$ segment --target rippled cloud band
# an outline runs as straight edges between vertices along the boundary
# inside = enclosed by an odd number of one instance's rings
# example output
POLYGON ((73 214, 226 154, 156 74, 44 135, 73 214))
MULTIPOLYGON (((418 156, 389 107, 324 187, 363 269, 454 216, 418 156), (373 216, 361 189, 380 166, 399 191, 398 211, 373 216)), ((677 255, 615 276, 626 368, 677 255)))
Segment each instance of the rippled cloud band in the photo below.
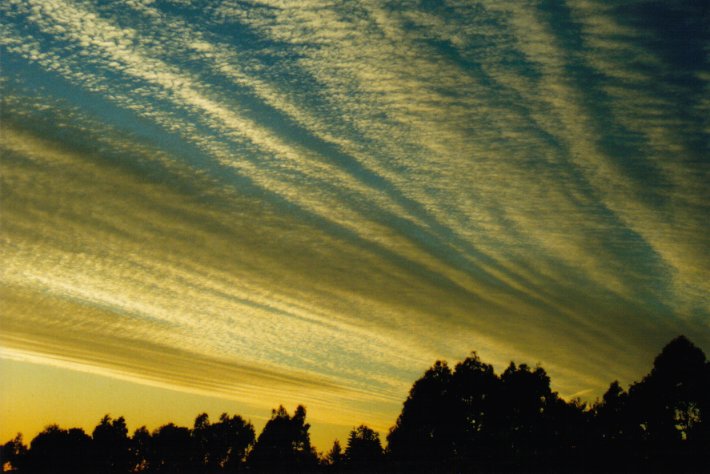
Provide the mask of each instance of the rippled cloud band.
POLYGON ((462 358, 472 349, 500 367, 511 359, 544 364, 561 395, 599 396, 613 377, 628 383, 647 371, 650 359, 668 339, 682 332, 706 349, 710 348, 710 167, 709 14, 702 2, 592 1, 514 2, 152 1, 7 0, 1 3, 2 110, 1 133, 2 357, 33 361, 230 398, 267 410, 281 402, 306 404, 315 420, 349 426, 365 421, 382 430, 392 424, 412 381, 437 358, 462 358))

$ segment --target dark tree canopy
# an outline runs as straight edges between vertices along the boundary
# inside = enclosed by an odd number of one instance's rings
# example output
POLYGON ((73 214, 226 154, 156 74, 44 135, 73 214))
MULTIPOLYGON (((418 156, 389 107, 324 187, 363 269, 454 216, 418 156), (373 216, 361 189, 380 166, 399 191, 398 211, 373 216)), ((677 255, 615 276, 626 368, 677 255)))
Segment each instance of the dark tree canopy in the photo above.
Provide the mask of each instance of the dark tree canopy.
POLYGON ((680 336, 669 343, 656 358, 651 372, 639 382, 632 385, 629 390, 627 407, 620 417, 636 429, 636 438, 644 444, 636 451, 641 458, 638 462, 643 465, 650 465, 671 469, 679 455, 687 462, 696 465, 710 465, 710 456, 701 452, 710 453, 710 364, 706 360, 705 354, 684 336, 680 336))
POLYGON ((390 455, 394 463, 403 466, 433 466, 439 461, 449 459, 451 454, 451 413, 449 401, 449 389, 452 377, 451 370, 445 362, 437 361, 413 386, 396 423, 387 437, 390 455))
POLYGON ((564 401, 551 389, 549 378, 543 368, 511 363, 499 376, 475 354, 458 364, 452 372, 444 362, 438 361, 413 386, 396 423, 388 436, 388 461, 391 470, 402 472, 516 471, 529 469, 543 471, 568 471, 589 469, 601 472, 658 469, 672 472, 696 469, 710 464, 710 437, 708 433, 710 366, 701 350, 682 335, 670 342, 656 359, 651 373, 625 391, 617 382, 612 383, 602 400, 589 409, 578 400, 564 401))
POLYGON ((361 425, 350 432, 347 447, 345 453, 345 461, 348 468, 360 472, 368 471, 373 472, 381 469, 383 461, 383 451, 380 439, 379 434, 365 425, 361 425))
POLYGON ((151 434, 145 426, 139 427, 141 428, 136 429, 131 439, 130 448, 130 472, 151 472, 150 462, 157 457, 153 453, 153 446, 151 434))
POLYGON ((92 448, 91 439, 82 429, 74 428, 67 430, 62 429, 55 425, 50 425, 31 441, 25 465, 27 472, 36 473, 54 473, 58 472, 89 473, 95 472, 95 467, 92 463, 92 448))
POLYGON ((551 389, 551 381, 544 368, 512 363, 499 375, 474 353, 451 369, 445 362, 437 361, 412 387, 395 424, 387 435, 388 447, 383 451, 379 434, 364 424, 351 430, 345 450, 336 439, 329 453, 319 459, 311 444, 305 408, 299 405, 292 416, 282 406, 275 410, 256 440, 253 425, 238 415, 223 414, 213 424, 206 413, 197 416, 191 429, 169 423, 151 432, 142 426, 129 437, 125 419, 103 416, 90 436, 79 428, 65 429, 50 424, 26 446, 20 434, 0 447, 0 460, 3 467, 18 473, 130 473, 211 474, 242 471, 261 472, 425 472, 429 473, 494 472, 706 472, 710 462, 710 366, 703 351, 681 335, 666 345, 654 361, 649 373, 626 390, 614 380, 600 400, 589 407, 577 399, 566 401, 551 389))
POLYGON ((190 430, 185 427, 181 427, 170 423, 159 428, 152 433, 151 440, 152 449, 150 451, 151 456, 148 462, 149 465, 154 472, 183 473, 187 473, 191 472, 191 443, 190 430))
POLYGON ((93 455, 95 459, 95 464, 98 470, 107 474, 120 473, 125 473, 130 466, 131 462, 130 449, 130 441, 128 435, 128 430, 124 418, 120 417, 112 420, 109 415, 105 415, 101 420, 92 433, 93 445, 93 455))
POLYGON ((324 464, 328 467, 338 470, 342 467, 345 459, 345 454, 344 454, 340 443, 338 439, 333 441, 333 445, 331 449, 326 456, 324 460, 324 464))
POLYGON ((211 424, 208 415, 203 413, 196 418, 192 432, 193 448, 193 457, 195 472, 211 473, 223 471, 234 472, 240 469, 244 463, 248 451, 255 441, 255 434, 252 424, 237 415, 230 417, 224 412, 220 417, 219 422, 211 424))
POLYGON ((0 449, 0 468, 4 467, 5 463, 20 471, 26 470, 26 467, 28 450, 27 446, 23 444, 23 437, 21 433, 18 433, 15 438, 5 443, 0 449))
POLYGON ((276 410, 272 410, 272 416, 265 426, 248 458, 248 465, 254 470, 261 472, 304 472, 314 469, 317 464, 317 456, 311 446, 309 431, 310 425, 305 422, 306 409, 300 404, 296 409, 294 415, 290 416, 282 405, 276 410))
POLYGON ((710 407, 710 389, 708 375, 708 365, 705 359, 705 354, 685 337, 680 336, 669 343, 655 360, 652 372, 630 388, 630 395, 634 403, 639 407, 638 414, 640 423, 643 429, 643 435, 649 439, 665 442, 671 442, 702 437, 704 433, 700 422, 702 414, 707 414, 710 407))

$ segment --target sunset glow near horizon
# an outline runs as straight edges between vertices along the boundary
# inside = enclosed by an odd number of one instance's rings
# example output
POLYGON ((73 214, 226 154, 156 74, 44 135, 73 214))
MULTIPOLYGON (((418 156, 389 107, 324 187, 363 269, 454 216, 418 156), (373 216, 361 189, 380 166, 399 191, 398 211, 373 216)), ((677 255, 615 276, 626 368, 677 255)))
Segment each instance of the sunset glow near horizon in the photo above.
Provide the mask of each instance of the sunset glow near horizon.
POLYGON ((318 450, 363 422, 387 435, 414 380, 437 359, 460 360, 474 350, 501 372, 510 360, 543 365, 562 397, 598 398, 614 378, 626 385, 649 371, 653 357, 669 339, 683 333, 707 353, 710 349, 710 85, 708 8, 702 2, 500 1, 385 2, 317 1, 131 1, 5 0, 0 5, 2 80, 0 219, 2 282, 0 289, 0 433, 3 443, 20 430, 31 439, 46 423, 79 424, 90 431, 104 413, 126 416, 130 428, 173 421, 188 425, 200 411, 237 413, 261 426, 273 407, 305 404, 318 450))

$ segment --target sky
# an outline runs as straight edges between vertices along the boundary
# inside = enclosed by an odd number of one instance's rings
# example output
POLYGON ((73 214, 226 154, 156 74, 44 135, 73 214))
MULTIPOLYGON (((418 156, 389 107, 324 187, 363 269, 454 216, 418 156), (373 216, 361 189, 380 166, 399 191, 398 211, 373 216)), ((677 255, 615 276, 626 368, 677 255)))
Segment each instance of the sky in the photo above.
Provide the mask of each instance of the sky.
POLYGON ((4 442, 20 430, 30 439, 49 422, 91 429, 105 413, 126 416, 130 428, 176 421, 189 426, 197 413, 239 413, 260 428, 275 406, 305 404, 315 444, 320 450, 364 422, 386 435, 414 381, 439 358, 454 363, 474 351, 501 372, 510 360, 543 365, 560 395, 595 400, 615 378, 625 386, 646 374, 662 346, 680 333, 710 352, 710 45, 710 11, 705 1, 352 1, 5 0, 0 3, 1 110, 0 268, 0 435, 4 442))

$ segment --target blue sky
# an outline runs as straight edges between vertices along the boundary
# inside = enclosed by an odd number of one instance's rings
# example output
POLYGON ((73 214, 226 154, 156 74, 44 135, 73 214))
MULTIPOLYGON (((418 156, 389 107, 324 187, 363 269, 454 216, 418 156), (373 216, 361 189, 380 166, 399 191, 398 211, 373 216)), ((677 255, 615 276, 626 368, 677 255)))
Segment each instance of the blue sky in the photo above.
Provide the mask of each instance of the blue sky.
MULTIPOLYGON (((393 423, 412 381, 437 358, 460 359, 473 349, 500 368, 511 359, 544 365, 562 395, 596 398, 613 378, 628 383, 642 376, 663 344, 682 332, 707 351, 710 347, 709 251, 710 217, 708 11, 700 2, 544 2, 132 1, 7 0, 0 4, 2 76, 2 227, 2 325, 0 353, 6 367, 89 373, 124 381, 127 394, 135 383, 232 400, 245 415, 265 414, 280 403, 306 403, 315 425, 350 427, 365 421, 382 430, 393 423)), ((22 377, 1 398, 6 413, 22 391, 22 377)))

